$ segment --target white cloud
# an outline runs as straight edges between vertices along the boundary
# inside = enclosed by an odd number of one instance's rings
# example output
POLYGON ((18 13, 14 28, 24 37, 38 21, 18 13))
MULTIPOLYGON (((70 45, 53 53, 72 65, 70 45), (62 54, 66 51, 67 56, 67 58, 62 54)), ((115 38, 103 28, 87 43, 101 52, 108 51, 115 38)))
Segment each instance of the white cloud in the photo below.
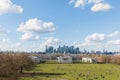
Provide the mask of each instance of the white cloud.
POLYGON ((115 38, 120 36, 120 32, 116 31, 115 32, 108 34, 98 33, 94 33, 85 37, 85 44, 98 43, 105 42, 103 41, 108 41, 115 38))
POLYGON ((105 0, 88 0, 88 3, 95 3, 95 4, 103 2, 105 0))
POLYGON ((28 41, 33 40, 31 41, 35 40, 39 40, 40 39, 38 35, 34 36, 33 37, 32 33, 26 33, 22 35, 21 40, 24 41, 28 41))
POLYGON ((80 7, 84 7, 85 5, 85 1, 87 0, 77 0, 75 3, 75 7, 74 5, 75 8, 80 7))
POLYGON ((14 42, 7 39, 3 39, 1 40, 0 41, 0 50, 3 51, 21 51, 19 52, 24 51, 30 52, 33 51, 40 51, 38 44, 39 45, 37 42, 34 46, 34 47, 32 47, 33 45, 32 44, 34 43, 30 44, 32 43, 28 44, 27 44, 23 42, 14 42))
POLYGON ((6 50, 12 50, 12 45, 15 45, 13 44, 12 44, 10 40, 5 38, 4 38, 0 40, 0 49, 5 51, 6 50))
POLYGON ((95 33, 91 35, 88 35, 85 39, 86 42, 100 42, 104 40, 105 40, 105 34, 99 33, 101 34, 95 33))
POLYGON ((22 13, 23 12, 23 8, 19 5, 13 4, 11 0, 0 0, 0 15, 7 13, 22 13))
POLYGON ((113 41, 108 41, 108 45, 120 45, 120 40, 111 40, 113 41))
POLYGON ((76 8, 80 7, 84 7, 86 3, 87 0, 71 0, 69 1, 70 5, 72 3, 76 4, 73 6, 76 8))
POLYGON ((107 3, 96 3, 98 4, 94 4, 91 8, 92 11, 94 12, 103 11, 107 11, 111 9, 111 6, 107 3))
POLYGON ((80 7, 84 7, 89 4, 93 4, 92 8, 91 6, 91 11, 95 12, 102 11, 107 11, 111 9, 112 8, 110 4, 107 3, 103 0, 70 0, 69 3, 74 3, 74 7, 76 8, 80 7))
POLYGON ((29 32, 42 33, 50 33, 55 31, 55 26, 53 22, 44 22, 41 20, 39 20, 36 18, 32 19, 30 19, 24 23, 21 23, 19 28, 16 30, 23 32, 29 32))
POLYGON ((40 43, 40 48, 43 52, 44 51, 46 46, 54 46, 55 47, 60 45, 63 41, 57 38, 51 37, 47 38, 41 45, 40 43))
POLYGON ((22 44, 19 42, 15 44, 17 47, 21 46, 22 44))
POLYGON ((59 38, 50 37, 45 39, 44 39, 43 43, 40 44, 40 41, 39 43, 37 42, 29 43, 29 44, 25 42, 14 42, 10 40, 5 38, 1 39, 0 40, 0 50, 3 51, 44 51, 47 44, 47 46, 53 46, 55 46, 53 47, 60 45, 61 42, 62 44, 62 40, 58 39, 59 38))
POLYGON ((107 34, 101 33, 95 33, 88 35, 85 37, 85 41, 81 43, 76 43, 75 41, 74 45, 79 47, 84 50, 84 49, 91 50, 100 50, 107 49, 105 50, 114 51, 112 50, 117 51, 115 50, 120 51, 118 47, 119 44, 120 46, 120 32, 119 31, 115 31, 115 32, 107 34))
POLYGON ((34 39, 37 40, 41 39, 40 38, 37 34, 34 39))
POLYGON ((112 33, 107 35, 109 37, 115 37, 120 35, 120 32, 118 31, 116 31, 112 33))
POLYGON ((32 19, 30 19, 25 22, 26 23, 21 23, 18 29, 17 30, 24 33, 21 38, 21 40, 25 41, 34 40, 38 40, 41 38, 37 35, 42 34, 49 33, 53 33, 55 30, 55 26, 53 22, 44 22, 41 20, 39 20, 36 18, 32 19))
POLYGON ((48 38, 47 38, 43 44, 43 45, 47 46, 45 45, 50 46, 61 45, 59 44, 63 41, 57 38, 51 37, 48 38))
POLYGON ((1 42, 5 43, 9 43, 9 39, 2 38, 4 39, 1 40, 1 42))
POLYGON ((0 50, 3 51, 29 51, 27 49, 29 49, 29 46, 28 46, 24 44, 24 45, 23 47, 21 42, 18 42, 12 41, 6 38, 2 38, 4 39, 0 39, 0 50), (26 47, 27 47, 28 48, 26 48, 26 47))
POLYGON ((21 40, 26 41, 31 39, 32 35, 31 33, 26 33, 22 35, 21 40))

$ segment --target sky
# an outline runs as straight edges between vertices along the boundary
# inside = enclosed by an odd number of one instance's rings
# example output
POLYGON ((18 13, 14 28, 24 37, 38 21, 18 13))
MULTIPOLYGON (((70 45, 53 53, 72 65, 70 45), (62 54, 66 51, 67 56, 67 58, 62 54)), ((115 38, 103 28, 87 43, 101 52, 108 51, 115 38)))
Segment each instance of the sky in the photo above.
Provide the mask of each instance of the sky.
POLYGON ((104 49, 110 51, 120 51, 120 4, 119 6, 120 1, 118 0, 117 1, 113 0, 28 0, 0 0, 0 50, 3 51, 43 51, 45 50, 45 46, 51 46, 58 47, 59 45, 63 46, 64 45, 79 47, 81 51, 85 49, 90 51, 93 50, 97 51, 101 51, 104 49))

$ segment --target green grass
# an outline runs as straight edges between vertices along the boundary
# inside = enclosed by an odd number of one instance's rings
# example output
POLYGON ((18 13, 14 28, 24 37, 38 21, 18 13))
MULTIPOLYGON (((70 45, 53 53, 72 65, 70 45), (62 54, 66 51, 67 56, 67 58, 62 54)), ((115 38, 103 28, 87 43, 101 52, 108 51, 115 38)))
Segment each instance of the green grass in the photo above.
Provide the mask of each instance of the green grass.
POLYGON ((32 70, 29 72, 34 72, 38 73, 38 74, 28 77, 22 77, 21 80, 120 80, 120 65, 108 64, 37 64, 39 65, 35 65, 37 66, 32 70))

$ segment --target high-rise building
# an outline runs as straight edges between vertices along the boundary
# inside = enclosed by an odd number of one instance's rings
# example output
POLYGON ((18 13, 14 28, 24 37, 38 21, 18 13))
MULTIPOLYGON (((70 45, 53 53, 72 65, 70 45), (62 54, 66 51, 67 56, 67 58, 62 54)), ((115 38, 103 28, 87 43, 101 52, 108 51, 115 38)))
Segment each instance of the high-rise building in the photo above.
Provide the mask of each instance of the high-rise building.
POLYGON ((56 50, 53 46, 48 46, 50 47, 46 46, 46 53, 61 53, 59 54, 66 53, 75 54, 80 53, 79 48, 80 47, 74 48, 74 46, 68 46, 65 45, 61 47, 60 45, 56 50))

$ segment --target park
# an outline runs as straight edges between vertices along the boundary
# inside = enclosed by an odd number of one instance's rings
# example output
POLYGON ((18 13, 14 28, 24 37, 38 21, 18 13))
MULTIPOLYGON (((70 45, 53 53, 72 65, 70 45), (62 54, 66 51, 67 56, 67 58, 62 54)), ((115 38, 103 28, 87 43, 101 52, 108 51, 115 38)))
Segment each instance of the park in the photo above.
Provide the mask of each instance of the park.
POLYGON ((47 64, 43 63, 45 64, 38 64, 32 69, 28 71, 26 71, 24 72, 30 74, 25 76, 22 76, 20 80, 120 80, 120 66, 115 64, 47 64))

